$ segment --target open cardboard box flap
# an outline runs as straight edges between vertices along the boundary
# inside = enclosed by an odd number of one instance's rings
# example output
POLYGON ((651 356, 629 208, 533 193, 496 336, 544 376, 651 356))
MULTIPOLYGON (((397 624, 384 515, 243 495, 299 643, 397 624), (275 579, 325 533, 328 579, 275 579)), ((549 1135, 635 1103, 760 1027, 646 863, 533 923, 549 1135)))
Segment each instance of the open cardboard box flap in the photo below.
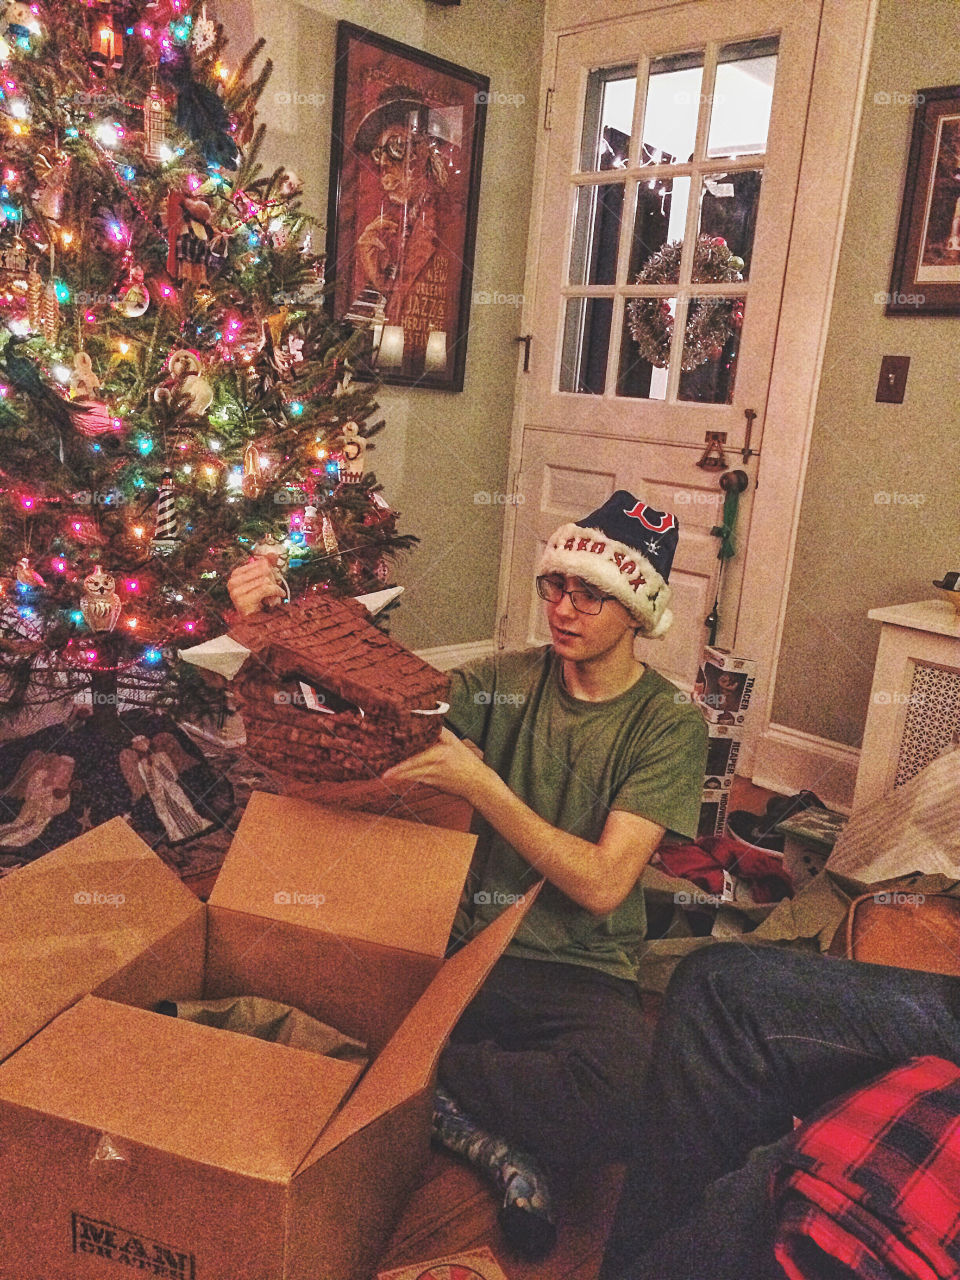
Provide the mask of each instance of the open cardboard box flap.
POLYGON ((209 900, 211 907, 224 908, 440 959, 444 952, 475 843, 475 836, 377 815, 330 809, 309 801, 256 792, 251 796, 209 900))
POLYGON ((204 909, 195 897, 122 819, 116 818, 5 878, 0 896, 0 1059, 6 1057, 66 1008, 151 952, 158 955, 158 944, 180 926, 191 925, 195 945, 181 963, 202 972, 204 909))
POLYGON ((131 1142, 241 1174, 282 1183, 290 1178, 316 1133, 334 1113, 362 1070, 359 1065, 88 996, 63 1013, 0 1068, 0 1097, 9 1102, 107 1133, 121 1144, 131 1142))
POLYGON ((522 900, 511 905, 467 945, 447 960, 384 1049, 370 1066, 351 1097, 320 1136, 297 1172, 303 1171, 372 1122, 426 1088, 448 1036, 512 938, 540 890, 539 883, 522 900))

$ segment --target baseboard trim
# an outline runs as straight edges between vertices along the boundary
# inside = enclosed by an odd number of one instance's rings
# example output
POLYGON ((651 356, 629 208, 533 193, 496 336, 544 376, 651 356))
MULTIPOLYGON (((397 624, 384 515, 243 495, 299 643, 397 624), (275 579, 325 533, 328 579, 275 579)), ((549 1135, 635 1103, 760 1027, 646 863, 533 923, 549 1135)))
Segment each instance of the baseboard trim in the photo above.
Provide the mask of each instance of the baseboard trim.
POLYGON ((804 789, 812 790, 830 807, 847 813, 851 810, 860 756, 859 749, 774 723, 769 725, 756 744, 755 769, 751 778, 756 785, 784 794, 792 794, 804 789))
POLYGON ((417 650, 417 656, 439 670, 447 670, 464 664, 475 659, 492 655, 495 651, 494 640, 478 641, 417 650))

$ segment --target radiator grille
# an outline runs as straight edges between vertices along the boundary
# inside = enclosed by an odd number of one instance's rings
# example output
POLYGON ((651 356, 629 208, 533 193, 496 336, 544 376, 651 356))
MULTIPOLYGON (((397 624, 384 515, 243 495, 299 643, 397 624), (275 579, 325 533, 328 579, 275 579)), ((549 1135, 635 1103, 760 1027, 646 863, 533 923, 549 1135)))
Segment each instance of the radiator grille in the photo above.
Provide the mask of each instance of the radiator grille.
POLYGON ((906 783, 942 753, 960 731, 960 670, 917 662, 914 667, 894 783, 895 787, 906 783))

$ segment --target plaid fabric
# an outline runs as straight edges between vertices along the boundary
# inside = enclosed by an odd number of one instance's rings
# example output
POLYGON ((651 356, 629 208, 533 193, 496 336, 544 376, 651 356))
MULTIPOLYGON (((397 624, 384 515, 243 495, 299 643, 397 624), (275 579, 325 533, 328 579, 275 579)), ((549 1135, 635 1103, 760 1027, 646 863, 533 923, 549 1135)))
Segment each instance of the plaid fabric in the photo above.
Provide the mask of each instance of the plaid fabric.
POLYGON ((850 1276, 871 1280, 945 1280, 960 1276, 960 1068, 938 1057, 920 1057, 849 1093, 798 1128, 783 1150, 783 1162, 772 1177, 771 1189, 777 1221, 775 1248, 776 1259, 790 1280, 832 1280, 850 1276))

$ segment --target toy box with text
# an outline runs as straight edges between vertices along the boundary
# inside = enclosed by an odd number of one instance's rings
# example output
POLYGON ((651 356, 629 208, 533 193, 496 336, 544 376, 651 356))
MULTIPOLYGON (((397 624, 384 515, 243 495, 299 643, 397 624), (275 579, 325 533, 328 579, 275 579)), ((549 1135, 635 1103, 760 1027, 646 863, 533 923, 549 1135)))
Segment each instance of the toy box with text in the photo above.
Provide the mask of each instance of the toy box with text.
POLYGON ((707 647, 704 651, 694 688, 694 698, 707 720, 719 725, 743 725, 755 687, 756 661, 738 657, 720 649, 707 647))
POLYGON ((332 810, 305 801, 254 793, 245 812, 207 905, 201 904, 121 819, 113 819, 0 882, 0 1166, 0 1275, 48 1280, 102 1280, 142 1273, 177 1280, 355 1280, 369 1275, 428 1155, 431 1100, 437 1057, 452 1027, 511 938, 527 904, 510 907, 449 961, 443 956, 475 842, 473 836, 391 818, 332 810), (366 1043, 372 1061, 368 1067, 160 1014, 159 1002, 253 994, 292 1005, 366 1043))
POLYGON ((722 779, 707 779, 701 793, 701 801, 697 837, 722 835, 725 828, 731 793, 732 775, 722 779))
POLYGON ((704 787, 713 787, 716 782, 729 785, 735 774, 742 742, 742 730, 737 727, 724 724, 717 724, 707 721, 706 726, 708 737, 708 749, 704 780, 704 787))

